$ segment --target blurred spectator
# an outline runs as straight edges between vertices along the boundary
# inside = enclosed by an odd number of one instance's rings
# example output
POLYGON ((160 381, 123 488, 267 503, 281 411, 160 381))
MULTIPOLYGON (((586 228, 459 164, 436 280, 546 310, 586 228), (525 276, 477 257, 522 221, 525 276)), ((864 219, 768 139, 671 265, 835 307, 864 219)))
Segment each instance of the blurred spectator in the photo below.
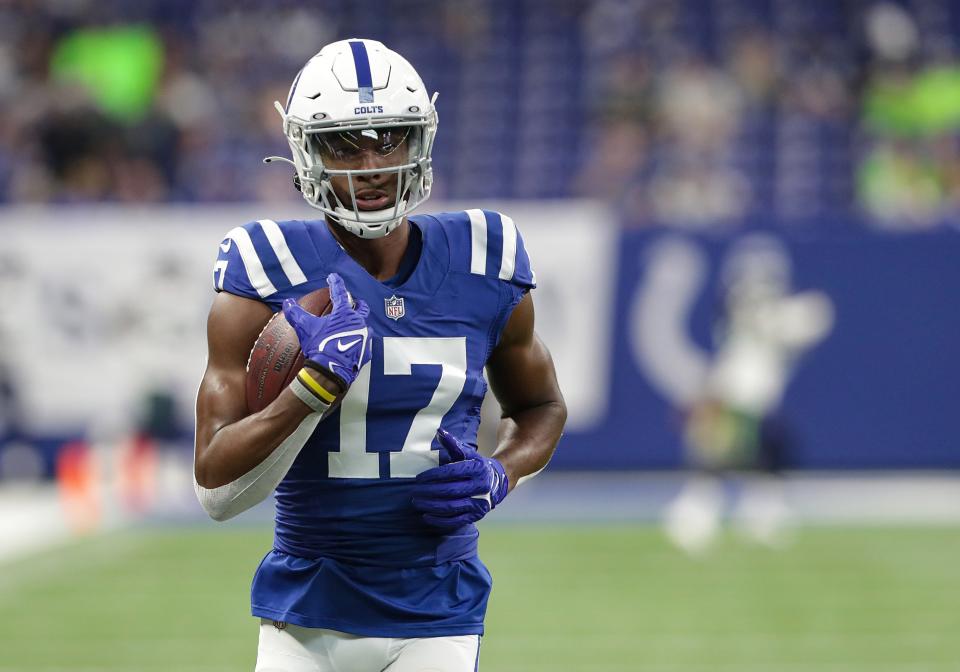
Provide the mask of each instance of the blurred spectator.
POLYGON ((747 106, 757 108, 768 108, 773 104, 780 84, 781 67, 773 37, 762 30, 754 29, 737 38, 732 47, 732 53, 727 66, 730 74, 734 79, 747 106))
POLYGON ((689 59, 669 68, 662 77, 659 94, 658 113, 664 140, 679 149, 707 153, 721 152, 726 148, 737 128, 742 108, 740 96, 732 80, 722 71, 698 59, 689 59))
POLYGON ((926 228, 941 223, 960 209, 960 150, 960 65, 951 61, 941 63, 923 62, 918 27, 905 9, 892 3, 882 3, 874 6, 866 16, 865 26, 870 52, 869 73, 862 100, 861 123, 868 142, 858 170, 858 193, 861 204, 878 226, 902 229, 926 228))
POLYGON ((737 170, 729 164, 729 159, 743 109, 741 96, 734 82, 726 73, 697 59, 689 59, 668 69, 661 80, 657 105, 661 161, 650 183, 653 212, 658 221, 700 226, 712 225, 742 216, 746 209, 749 187, 737 170))

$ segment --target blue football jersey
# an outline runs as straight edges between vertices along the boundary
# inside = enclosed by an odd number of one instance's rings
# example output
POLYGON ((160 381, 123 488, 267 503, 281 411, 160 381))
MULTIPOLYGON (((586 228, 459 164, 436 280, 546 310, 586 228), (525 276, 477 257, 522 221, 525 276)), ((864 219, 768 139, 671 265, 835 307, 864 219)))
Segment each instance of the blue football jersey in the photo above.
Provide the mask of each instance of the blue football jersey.
POLYGON ((472 524, 446 535, 424 524, 412 506, 413 476, 439 464, 435 435, 440 426, 474 447, 486 385, 483 369, 513 308, 536 283, 521 237, 511 218, 491 211, 471 210, 464 212, 414 216, 408 219, 421 232, 422 246, 418 262, 401 284, 386 284, 373 278, 341 248, 323 221, 259 221, 231 230, 222 243, 214 271, 215 289, 262 301, 277 311, 286 297, 297 298, 325 285, 327 273, 338 272, 350 292, 370 305, 368 323, 374 333, 372 361, 363 368, 337 411, 320 423, 277 489, 275 546, 260 564, 252 585, 252 611, 255 616, 368 636, 405 637, 481 634, 492 579, 477 556, 477 530, 472 524))

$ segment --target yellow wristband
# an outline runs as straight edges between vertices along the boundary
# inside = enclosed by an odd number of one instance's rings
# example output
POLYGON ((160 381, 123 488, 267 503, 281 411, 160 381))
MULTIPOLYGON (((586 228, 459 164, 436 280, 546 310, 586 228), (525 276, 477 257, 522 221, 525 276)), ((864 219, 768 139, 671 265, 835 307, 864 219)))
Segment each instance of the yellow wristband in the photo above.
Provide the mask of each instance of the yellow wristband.
POLYGON ((333 403, 337 397, 327 390, 307 372, 307 368, 303 368, 297 373, 297 378, 319 397, 328 403, 333 403))

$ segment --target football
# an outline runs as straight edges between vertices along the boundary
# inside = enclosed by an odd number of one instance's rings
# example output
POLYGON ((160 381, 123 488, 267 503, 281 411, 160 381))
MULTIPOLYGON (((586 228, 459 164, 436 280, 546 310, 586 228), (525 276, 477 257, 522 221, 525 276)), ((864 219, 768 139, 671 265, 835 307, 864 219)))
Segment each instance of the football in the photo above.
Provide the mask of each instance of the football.
MULTIPOLYGON (((280 311, 273 315, 264 327, 251 350, 246 369, 246 396, 247 406, 250 413, 258 412, 271 403, 292 380, 303 366, 303 356, 296 333, 280 311)), ((332 310, 328 288, 321 288, 300 298, 298 302, 304 309, 315 315, 323 315, 332 310)))

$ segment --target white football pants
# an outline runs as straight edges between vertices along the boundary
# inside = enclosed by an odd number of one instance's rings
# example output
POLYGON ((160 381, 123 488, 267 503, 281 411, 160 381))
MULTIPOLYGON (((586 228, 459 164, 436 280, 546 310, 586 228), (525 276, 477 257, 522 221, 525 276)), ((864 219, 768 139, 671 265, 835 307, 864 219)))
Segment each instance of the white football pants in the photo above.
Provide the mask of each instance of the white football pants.
POLYGON ((474 672, 478 670, 480 635, 472 635, 401 639, 356 636, 332 630, 308 628, 287 623, 278 628, 270 619, 261 619, 256 672, 474 672))

